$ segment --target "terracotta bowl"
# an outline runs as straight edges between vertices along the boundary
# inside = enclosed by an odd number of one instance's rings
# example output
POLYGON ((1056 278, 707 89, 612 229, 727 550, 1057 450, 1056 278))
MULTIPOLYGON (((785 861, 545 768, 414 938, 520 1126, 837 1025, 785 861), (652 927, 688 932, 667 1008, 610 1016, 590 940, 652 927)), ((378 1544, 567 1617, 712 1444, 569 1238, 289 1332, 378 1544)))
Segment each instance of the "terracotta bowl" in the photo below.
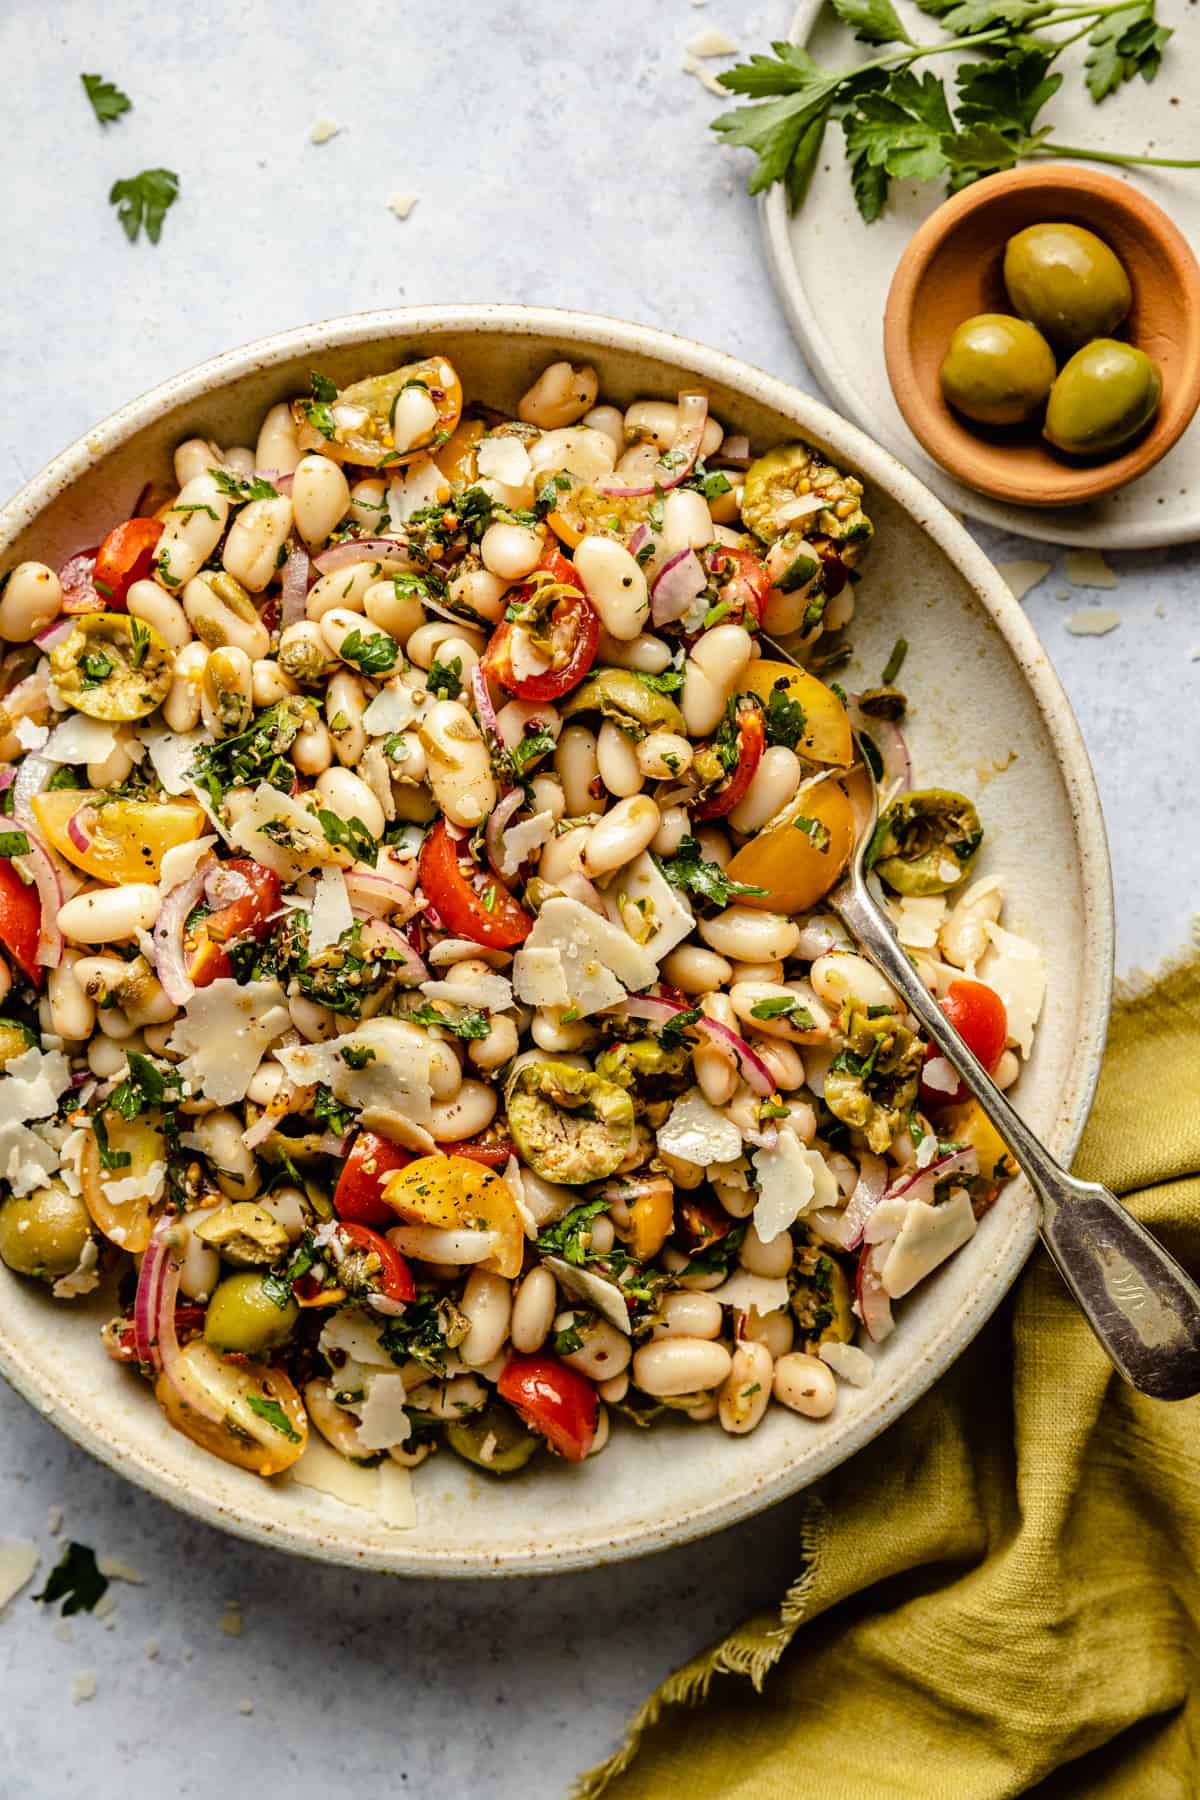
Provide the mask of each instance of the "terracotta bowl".
POLYGON ((885 354, 891 389, 908 424, 927 452, 969 487, 1000 499, 1030 506, 1061 507, 1091 502, 1133 481, 1162 458, 1186 429, 1200 401, 1200 268, 1185 238, 1162 209, 1125 181, 1074 164, 1020 169, 983 179, 945 203, 916 232, 896 267, 885 311, 885 354), (1002 432, 971 426, 952 411, 942 396, 938 371, 954 328, 979 312, 1011 312, 1001 276, 1006 239, 1039 222, 1068 222, 1091 229, 1110 245, 1127 270, 1133 291, 1132 309, 1119 334, 1146 352, 1162 369, 1164 398, 1153 424, 1128 450, 1102 461, 1077 459, 1058 452, 1041 438, 1037 424, 1002 432))

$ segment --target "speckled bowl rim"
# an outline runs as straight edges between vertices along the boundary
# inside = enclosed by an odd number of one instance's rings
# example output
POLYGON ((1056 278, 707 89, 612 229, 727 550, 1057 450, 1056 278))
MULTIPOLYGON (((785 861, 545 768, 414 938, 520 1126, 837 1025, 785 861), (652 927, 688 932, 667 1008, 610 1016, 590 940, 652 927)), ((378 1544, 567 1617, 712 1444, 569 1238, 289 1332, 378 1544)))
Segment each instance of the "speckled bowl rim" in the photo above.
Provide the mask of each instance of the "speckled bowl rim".
MULTIPOLYGON (((1069 1160, 1077 1145, 1098 1080, 1112 995, 1113 913, 1110 865, 1096 782, 1078 724, 1035 632, 991 563, 947 508, 885 449, 826 406, 747 362, 660 329, 584 313, 502 304, 385 309, 289 329, 204 361, 133 400, 59 454, 0 510, 0 543, 12 539, 100 459, 170 410, 274 365, 388 337, 410 340, 443 332, 519 335, 544 340, 549 353, 575 345, 660 359, 783 413, 899 504, 964 576, 1015 657, 1045 725, 1072 812, 1083 900, 1077 1047, 1047 1140, 1058 1155, 1069 1160)), ((992 1260, 980 1267, 970 1300, 933 1335, 921 1356, 880 1402, 824 1437, 796 1466, 769 1478, 748 1469, 745 1488, 731 1500, 690 1504, 686 1493, 672 1492, 659 1522, 611 1535, 592 1532, 578 1519, 565 1523, 562 1543, 496 1555, 423 1551, 417 1533, 398 1534, 395 1549, 356 1544, 351 1514, 344 1534, 292 1524, 271 1512, 271 1487, 263 1484, 261 1509, 230 1505, 198 1487, 194 1471, 172 1458, 173 1434, 164 1428, 160 1456, 133 1454, 122 1439, 83 1418, 67 1383, 40 1379, 21 1342, 0 1316, 0 1374, 71 1439, 120 1475, 207 1524, 264 1545, 321 1560, 416 1576, 477 1577, 559 1572, 632 1558, 694 1540, 761 1511, 829 1472, 896 1421, 966 1348, 1010 1289, 1037 1238, 1036 1212, 1029 1204, 992 1260)))

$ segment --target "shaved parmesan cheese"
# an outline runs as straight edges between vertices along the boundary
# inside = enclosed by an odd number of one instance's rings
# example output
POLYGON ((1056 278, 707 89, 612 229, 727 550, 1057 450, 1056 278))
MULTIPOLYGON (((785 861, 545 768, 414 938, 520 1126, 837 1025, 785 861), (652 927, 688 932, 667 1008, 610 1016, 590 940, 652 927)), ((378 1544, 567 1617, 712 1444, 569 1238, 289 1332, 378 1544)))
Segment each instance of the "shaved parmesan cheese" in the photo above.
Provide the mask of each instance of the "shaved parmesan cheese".
POLYGON ((330 1353, 336 1351, 362 1364, 393 1367, 392 1359, 380 1344, 382 1327, 366 1311, 351 1307, 340 1309, 333 1314, 322 1329, 318 1342, 321 1353, 332 1363, 335 1359, 330 1353))
POLYGON ((295 1086, 324 1083, 338 1100, 361 1111, 364 1125, 385 1131, 397 1115, 419 1125, 427 1125, 433 1115, 430 1088, 430 1051, 427 1043, 413 1042, 413 1029, 394 1019, 382 1018, 365 1021, 350 1033, 326 1044, 304 1044, 278 1050, 276 1057, 295 1086), (362 1067, 350 1066, 366 1057, 362 1067))
POLYGON ((703 1166, 733 1162, 741 1156, 743 1148, 741 1133, 736 1123, 711 1105, 698 1088, 693 1088, 675 1102, 670 1115, 657 1132, 657 1143, 660 1151, 703 1166))
POLYGON ((954 1068, 945 1056, 939 1055, 927 1060, 922 1069, 921 1076, 922 1085, 945 1095, 952 1095, 957 1092, 959 1085, 959 1078, 954 1068))
POLYGON ((190 878, 203 858, 218 841, 216 835, 204 837, 171 847, 164 853, 160 868, 159 888, 163 896, 190 878))
POLYGON ((710 92, 723 99, 728 99, 728 92, 713 73, 705 68, 698 58, 689 53, 685 55, 681 66, 684 73, 694 76, 710 92))
POLYGON ((590 1305, 616 1328, 627 1336, 631 1336, 631 1326, 627 1304, 618 1287, 613 1283, 585 1268, 573 1265, 557 1257, 548 1256, 543 1258, 543 1265, 549 1269, 564 1289, 590 1305))
POLYGON ((351 929, 354 921, 344 874, 340 868, 328 868, 321 871, 308 920, 308 949, 311 956, 336 944, 344 933, 351 929))
POLYGON ((80 764, 106 761, 116 750, 120 741, 117 728, 111 723, 74 713, 56 728, 44 746, 43 753, 47 760, 63 764, 80 764))
POLYGON ((989 921, 983 921, 989 943, 976 970, 979 980, 992 987, 1000 996, 1006 1008, 1009 1041, 1019 1046, 1024 1057, 1031 1053, 1034 1028, 1040 1015, 1046 991, 1046 967, 1042 952, 1036 944, 989 921))
POLYGON ((789 1297, 786 1277, 766 1278, 739 1268, 720 1287, 710 1290, 712 1297, 722 1305, 746 1312, 755 1311, 761 1318, 787 1307, 789 1297))
POLYGON ((398 678, 382 687, 364 711, 362 724, 369 735, 378 736, 407 729, 419 716, 422 708, 409 684, 398 678))
POLYGON ((1064 562, 1064 572, 1070 586, 1099 589, 1113 589, 1119 585, 1119 578, 1098 550, 1067 550, 1064 562))
POLYGON ((53 1283, 52 1292, 55 1298, 66 1299, 78 1297, 93 1291, 99 1285, 98 1248, 94 1238, 86 1239, 77 1267, 53 1283))
POLYGON ((555 822, 553 813, 546 810, 512 826, 502 835, 500 874, 510 878, 516 875, 521 865, 546 843, 553 834, 555 822))
POLYGON ((44 1185, 58 1167, 58 1153, 35 1132, 19 1122, 0 1123, 0 1178, 7 1182, 14 1196, 21 1197, 44 1185))
POLYGON ((494 480, 508 487, 522 487, 531 479, 532 465, 525 445, 515 435, 485 436, 478 445, 476 452, 476 466, 479 477, 494 480))
POLYGON ((828 1177, 828 1171, 819 1153, 808 1149, 791 1132, 781 1131, 774 1148, 754 1150, 752 1158, 758 1178, 759 1195, 753 1214, 755 1228, 763 1241, 769 1241, 788 1229, 796 1219, 816 1205, 837 1205, 838 1195, 836 1183, 830 1175, 819 1198, 817 1191, 817 1171, 828 1177), (832 1198, 826 1197, 832 1183, 832 1198))
POLYGON ((36 1046, 31 1047, 9 1061, 0 1083, 0 1124, 46 1118, 55 1112, 59 1098, 70 1087, 70 1066, 67 1057, 60 1051, 44 1052, 36 1046))
POLYGON ((511 1006, 513 1001, 512 983, 505 977, 498 974, 481 974, 461 981, 443 980, 430 980, 420 984, 420 991, 428 1000, 439 1000, 462 1006, 474 1007, 488 1011, 502 1011, 511 1006))
MULTIPOLYGON (((863 1231, 864 1242, 873 1244, 892 1240, 897 1236, 904 1223, 910 1202, 901 1195, 880 1200, 867 1219, 863 1231)), ((925 1141, 934 1142, 936 1155, 936 1142, 932 1133, 928 1133, 925 1141)))
POLYGON ((168 795, 179 796, 189 792, 192 786, 191 769, 196 752, 212 740, 208 731, 197 729, 184 733, 174 733, 164 726, 143 729, 140 735, 160 784, 168 795))
POLYGON ((340 128, 336 122, 329 118, 323 117, 315 121, 310 130, 309 136, 312 143, 319 146, 329 141, 338 134, 340 128))
POLYGON ((1121 616, 1115 609, 1106 607, 1091 607, 1069 614, 1065 621, 1066 630, 1073 635, 1088 636, 1098 636, 1105 635, 1118 627, 1121 621, 1121 616))
POLYGON ((310 1432, 304 1452, 280 1483, 311 1489, 334 1498, 346 1505, 373 1512, 378 1512, 380 1499, 379 1470, 354 1464, 336 1452, 314 1432, 310 1432))
POLYGON ((29 1583, 36 1571, 40 1560, 39 1553, 33 1543, 24 1539, 2 1538, 0 1542, 0 1614, 4 1611, 9 1602, 29 1583))
POLYGON ((551 947, 529 947, 527 943, 515 956, 513 966, 514 989, 518 999, 530 1005, 552 1007, 569 1005, 570 997, 565 968, 558 950, 551 947))
POLYGON ((417 512, 449 497, 449 483, 431 456, 418 456, 401 473, 393 478, 388 490, 387 502, 389 518, 392 526, 405 523, 417 512))
POLYGON ((151 1202, 157 1201, 161 1196, 165 1184, 166 1166, 163 1161, 155 1161, 149 1165, 143 1173, 105 1182, 104 1191, 106 1203, 119 1206, 135 1200, 146 1199, 151 1202))
POLYGON ((168 1047, 183 1059, 178 1068, 184 1079, 200 1087, 207 1098, 224 1107, 242 1099, 270 1044, 292 1026, 283 990, 276 981, 255 981, 242 986, 230 978, 220 978, 193 994, 172 1033, 168 1047))
POLYGON ((230 841, 286 880, 293 880, 307 868, 339 864, 339 854, 326 838, 315 813, 295 799, 262 781, 254 790, 247 805, 229 834, 230 841), (266 834, 266 826, 271 826, 275 836, 266 834), (278 837, 286 837, 286 843, 277 842, 278 837))
POLYGON ((638 907, 649 933, 640 945, 658 963, 690 934, 695 924, 694 912, 688 902, 666 878, 649 852, 642 852, 635 860, 614 874, 606 886, 605 907, 608 918, 621 926, 621 903, 626 900, 638 907))
POLYGON ((414 1528, 418 1522, 413 1487, 410 1471, 392 1460, 386 1460, 377 1470, 379 1485, 379 1517, 388 1528, 405 1530, 414 1528))
POLYGON ((1019 559, 997 564, 997 572, 1005 582, 1016 599, 1020 601, 1050 573, 1052 564, 1028 559, 1019 559))
POLYGON ((626 989, 633 991, 650 986, 657 978, 657 964, 651 954, 631 939, 626 932, 572 898, 554 896, 543 905, 523 949, 557 949, 562 961, 570 1004, 577 1007, 582 1018, 624 1000, 626 989))
POLYGON ((520 1216, 525 1236, 531 1241, 535 1240, 539 1232, 539 1226, 526 1196, 521 1168, 515 1156, 510 1154, 503 1175, 503 1180, 508 1187, 520 1216))
POLYGON ((874 1363, 865 1351, 853 1345, 839 1342, 827 1342, 820 1345, 817 1355, 841 1379, 857 1387, 864 1387, 871 1382, 874 1372, 874 1363))
POLYGON ((892 1244, 881 1271, 882 1287, 892 1299, 906 1294, 975 1234, 976 1222, 968 1193, 960 1187, 944 1203, 935 1207, 920 1201, 909 1202, 904 1223, 892 1244))
POLYGON ((736 54, 738 47, 734 40, 718 28, 710 27, 697 34, 687 43, 687 50, 690 55, 699 58, 710 58, 736 54))
POLYGON ((402 191, 392 194, 387 203, 388 207, 398 219, 402 221, 407 220, 418 201, 419 197, 415 192, 406 192, 402 191))
POLYGON ((97 1691, 97 1680, 94 1672, 90 1670, 80 1670, 72 1677, 71 1694, 72 1704, 77 1706, 93 1699, 97 1691))
POLYGON ((359 1423, 356 1440, 364 1451, 385 1450, 404 1442, 412 1435, 412 1425, 405 1408, 406 1389, 400 1373, 382 1373, 369 1376, 365 1399, 357 1408, 359 1423))
POLYGON ((13 728, 14 734, 23 748, 29 751, 41 750, 47 742, 50 734, 47 726, 35 722, 26 715, 17 720, 13 728))
POLYGON ((907 896, 888 902, 888 909, 895 923, 898 937, 904 947, 914 949, 934 949, 938 942, 938 934, 946 916, 947 902, 944 895, 929 896, 907 896))

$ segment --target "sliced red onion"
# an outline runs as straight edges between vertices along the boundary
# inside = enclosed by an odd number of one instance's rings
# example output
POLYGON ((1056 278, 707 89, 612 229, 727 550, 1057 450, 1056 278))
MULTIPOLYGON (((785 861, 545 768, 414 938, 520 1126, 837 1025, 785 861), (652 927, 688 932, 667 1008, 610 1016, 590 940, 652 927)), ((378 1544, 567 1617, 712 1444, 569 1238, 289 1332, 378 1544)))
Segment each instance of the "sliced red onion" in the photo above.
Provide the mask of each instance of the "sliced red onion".
POLYGON ((159 1369, 162 1365, 158 1342, 159 1300, 169 1253, 165 1240, 165 1221, 160 1221, 153 1233, 141 1260, 133 1311, 134 1344, 137 1360, 144 1368, 159 1369))
MULTIPOLYGON (((745 1040, 726 1026, 703 1014, 686 1029, 703 1032, 724 1055, 738 1062, 743 1077, 754 1092, 764 1097, 775 1093, 776 1083, 765 1065, 745 1040)), ((663 1024, 677 1014, 691 1010, 681 1002, 671 1001, 658 996, 639 995, 630 997, 609 1010, 618 1016, 663 1024)))
POLYGON ((626 547, 630 553, 636 558, 640 550, 651 541, 652 535, 649 526, 645 523, 641 523, 636 529, 628 540, 626 547))
POLYGON ((64 946, 63 935, 56 918, 65 898, 55 863, 43 842, 26 824, 23 828, 29 844, 29 852, 13 859, 14 865, 32 880, 37 889, 40 903, 39 934, 36 956, 39 965, 56 969, 62 961, 64 946))
POLYGON ((325 1132, 316 1140, 315 1148, 322 1153, 337 1156, 343 1156, 347 1155, 354 1133, 348 1133, 341 1137, 329 1132, 325 1132))
POLYGON ((884 1195, 887 1187, 887 1174, 885 1160, 865 1150, 860 1157, 857 1182, 844 1210, 821 1209, 810 1215, 810 1221, 821 1237, 845 1251, 857 1248, 861 1242, 867 1220, 884 1195))
POLYGON ((682 618, 689 610, 707 585, 707 575, 694 549, 690 547, 678 552, 664 564, 653 584, 651 599, 653 624, 662 626, 682 618))
POLYGON ((565 895, 578 901, 603 917, 607 917, 604 901, 595 885, 578 869, 566 873, 558 883, 565 895))
POLYGON ((968 1146, 934 1160, 924 1168, 907 1174, 888 1188, 884 1197, 931 1202, 935 1188, 941 1181, 954 1174, 974 1175, 979 1169, 978 1155, 974 1147, 968 1146))
POLYGON ((391 977, 406 986, 415 986, 429 978, 429 969, 402 931, 371 914, 362 913, 355 909, 355 916, 364 921, 363 946, 394 951, 401 960, 390 968, 391 977))
POLYGON ((94 821, 95 808, 89 802, 72 814, 67 824, 67 834, 76 848, 85 854, 91 847, 92 841, 83 823, 84 816, 89 814, 89 822, 94 821))
POLYGON ((908 792, 912 785, 911 757, 903 733, 894 721, 864 714, 859 705, 857 695, 849 695, 851 717, 856 729, 870 737, 877 747, 883 762, 883 779, 877 785, 894 789, 899 792, 908 792))
POLYGON ((33 640, 42 651, 49 651, 68 637, 74 626, 74 618, 58 619, 37 634, 33 640))
MULTIPOLYGON (((189 1408, 215 1424, 224 1425, 224 1410, 211 1403, 191 1384, 185 1382, 181 1372, 182 1351, 177 1336, 175 1314, 182 1264, 167 1243, 165 1260, 158 1288, 155 1328, 159 1361, 168 1380, 189 1408)), ((155 1232, 166 1236, 174 1222, 169 1216, 161 1221, 155 1232)))
POLYGON ((153 932, 157 977, 169 1000, 176 1006, 184 1007, 196 991, 186 967, 183 938, 187 917, 200 902, 207 879, 216 866, 216 858, 209 852, 187 880, 169 891, 162 901, 153 932))
POLYGON ((305 618, 311 568, 310 556, 303 545, 297 540, 292 546, 283 570, 281 593, 281 626, 285 628, 305 618))
MULTIPOLYGON (((504 855, 503 832, 524 803, 525 795, 521 788, 515 787, 502 797, 488 818, 485 834, 485 844, 489 863, 494 873, 504 882, 512 878, 504 870, 504 855)), ((475 675, 480 673, 479 664, 472 673, 473 683, 475 675)), ((486 688, 486 680, 482 685, 486 688)))
POLYGON ((875 1342, 881 1342, 889 1336, 895 1327, 890 1299, 882 1285, 882 1270, 891 1246, 884 1243, 876 1245, 864 1245, 859 1259, 856 1277, 856 1307, 868 1335, 875 1342))
POLYGON ((479 725, 493 759, 503 768, 508 767, 508 752, 499 730, 497 718, 486 675, 481 662, 477 662, 471 672, 471 689, 479 725))
POLYGON ((320 573, 326 574, 353 563, 376 560, 409 569, 415 568, 406 541, 391 537, 372 536, 346 540, 328 548, 313 559, 314 565, 320 573))
POLYGON ((10 764, 0 766, 0 792, 5 791, 14 784, 16 776, 16 769, 10 764))
POLYGON ((271 1136, 281 1121, 295 1109, 296 1090, 289 1086, 281 1090, 271 1101, 256 1121, 241 1134, 243 1143, 247 1149, 255 1150, 271 1136))
POLYGON ((650 496, 679 486, 692 470, 700 450, 708 414, 708 398, 704 393, 684 391, 679 394, 677 407, 678 425, 674 445, 658 459, 651 482, 632 485, 616 474, 601 481, 601 490, 615 498, 634 498, 650 496))

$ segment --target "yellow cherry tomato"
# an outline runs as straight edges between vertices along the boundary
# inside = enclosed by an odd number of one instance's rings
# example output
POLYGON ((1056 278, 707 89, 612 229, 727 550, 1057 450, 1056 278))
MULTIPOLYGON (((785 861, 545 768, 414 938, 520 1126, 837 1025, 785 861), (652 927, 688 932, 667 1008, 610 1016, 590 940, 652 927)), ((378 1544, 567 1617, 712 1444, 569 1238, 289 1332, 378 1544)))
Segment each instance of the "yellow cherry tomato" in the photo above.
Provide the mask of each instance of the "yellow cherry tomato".
POLYGON ((657 1187, 636 1199, 629 1207, 633 1253, 639 1261, 649 1261, 659 1253, 672 1229, 674 1221, 673 1191, 664 1185, 661 1189, 657 1187))
POLYGON ((939 1121, 939 1133, 946 1140, 975 1148, 979 1159, 980 1172, 986 1179, 1002 1182, 1007 1180, 1018 1171, 1015 1159, 996 1130, 975 1100, 970 1100, 944 1112, 939 1121))
POLYGON ((815 676, 790 664, 766 659, 753 660, 738 684, 741 691, 755 694, 767 705, 774 690, 802 708, 805 720, 804 728, 795 745, 798 754, 811 761, 846 768, 854 761, 854 748, 850 722, 844 707, 834 692, 815 676))
POLYGON ((418 1159, 392 1174, 383 1188, 382 1199, 404 1220, 444 1230, 487 1230, 497 1234, 495 1253, 479 1266, 512 1280, 522 1271, 525 1238, 521 1217, 511 1192, 502 1176, 470 1158, 437 1153, 418 1159))
POLYGON ((783 815, 747 842, 730 861, 726 872, 730 879, 766 889, 764 896, 739 898, 739 905, 791 915, 814 907, 841 876, 854 846, 855 828, 853 807, 841 783, 824 779, 808 789, 802 788, 783 815))
POLYGON ((171 1425, 198 1445, 223 1460, 265 1477, 280 1473, 297 1462, 307 1443, 308 1419, 301 1397, 292 1382, 279 1368, 223 1356, 201 1338, 185 1345, 170 1379, 164 1370, 155 1383, 155 1397, 171 1425), (204 1414, 219 1413, 218 1420, 204 1414))
POLYGON ((432 460, 443 476, 458 490, 472 485, 476 478, 476 450, 485 430, 484 422, 479 419, 467 419, 460 422, 447 442, 432 452, 432 460))
POLYGON ((43 832, 54 849, 70 863, 98 879, 117 885, 138 882, 157 882, 166 850, 199 838, 208 824, 202 809, 195 801, 185 798, 153 802, 120 800, 97 804, 104 796, 90 791, 60 789, 36 794, 32 803, 43 832), (87 847, 82 847, 69 832, 70 820, 79 814, 78 830, 87 847))
POLYGON ((92 1129, 86 1128, 80 1162, 81 1189, 86 1208, 100 1232, 124 1250, 137 1255, 147 1248, 154 1222, 153 1208, 160 1203, 162 1189, 160 1184, 158 1198, 152 1197, 153 1184, 145 1180, 155 1162, 165 1166, 166 1154, 164 1134, 149 1117, 127 1120, 110 1110, 101 1115, 111 1157, 129 1156, 129 1162, 108 1170, 102 1166, 98 1140, 92 1129), (142 1179, 149 1192, 124 1200, 113 1199, 113 1191, 121 1181, 142 1179))

